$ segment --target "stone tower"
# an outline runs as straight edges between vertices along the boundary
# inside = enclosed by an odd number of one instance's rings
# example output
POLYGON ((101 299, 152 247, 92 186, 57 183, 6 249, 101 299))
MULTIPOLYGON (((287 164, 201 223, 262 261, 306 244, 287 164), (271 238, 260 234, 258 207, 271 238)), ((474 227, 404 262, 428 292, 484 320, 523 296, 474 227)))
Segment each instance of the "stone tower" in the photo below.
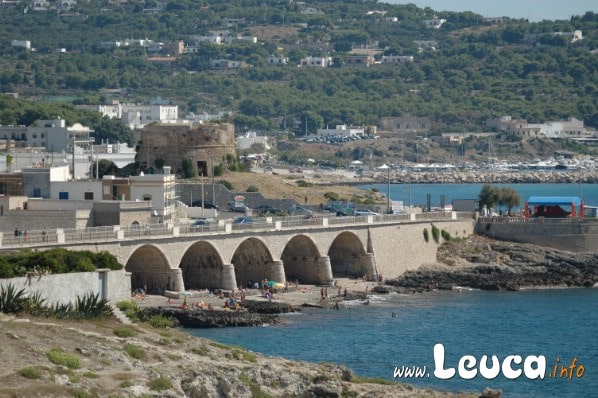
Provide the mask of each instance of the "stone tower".
POLYGON ((180 174, 183 159, 188 159, 192 161, 195 172, 199 175, 212 176, 212 167, 222 164, 227 155, 235 156, 234 133, 234 126, 228 123, 216 124, 154 124, 146 125, 140 132, 140 144, 138 158, 141 167, 147 166, 155 168, 156 160, 161 161, 167 166, 171 166, 175 173, 180 174))

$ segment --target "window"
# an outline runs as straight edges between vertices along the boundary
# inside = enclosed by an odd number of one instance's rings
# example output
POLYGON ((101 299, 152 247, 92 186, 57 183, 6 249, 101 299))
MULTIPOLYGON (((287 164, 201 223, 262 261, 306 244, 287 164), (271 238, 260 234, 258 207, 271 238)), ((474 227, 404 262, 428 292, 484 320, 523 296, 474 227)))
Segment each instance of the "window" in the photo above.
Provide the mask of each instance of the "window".
POLYGON ((33 191, 33 197, 36 198, 40 198, 41 196, 41 188, 34 188, 33 191))
POLYGON ((59 192, 59 199, 62 200, 68 200, 69 198, 69 193, 67 192, 59 192))
POLYGON ((93 200, 94 198, 93 192, 85 192, 84 195, 84 199, 87 200, 93 200))
POLYGON ((142 196, 142 200, 145 201, 150 201, 152 200, 152 196, 148 194, 146 194, 142 196))

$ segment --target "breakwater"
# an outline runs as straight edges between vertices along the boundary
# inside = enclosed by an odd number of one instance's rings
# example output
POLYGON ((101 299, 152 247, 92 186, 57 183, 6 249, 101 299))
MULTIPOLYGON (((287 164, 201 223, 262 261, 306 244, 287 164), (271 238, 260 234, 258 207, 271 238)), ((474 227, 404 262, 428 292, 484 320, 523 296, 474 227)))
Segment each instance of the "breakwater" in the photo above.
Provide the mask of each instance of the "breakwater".
MULTIPOLYGON (((598 183, 598 172, 593 170, 591 171, 547 171, 505 172, 483 171, 432 171, 420 172, 394 171, 390 173, 390 182, 394 184, 415 183, 423 184, 428 183, 457 184, 461 183, 482 184, 523 184, 527 183, 531 184, 536 183, 585 183, 589 184, 598 183)), ((348 183, 352 185, 362 185, 369 182, 384 183, 388 182, 389 177, 385 172, 369 177, 356 178, 348 183)))

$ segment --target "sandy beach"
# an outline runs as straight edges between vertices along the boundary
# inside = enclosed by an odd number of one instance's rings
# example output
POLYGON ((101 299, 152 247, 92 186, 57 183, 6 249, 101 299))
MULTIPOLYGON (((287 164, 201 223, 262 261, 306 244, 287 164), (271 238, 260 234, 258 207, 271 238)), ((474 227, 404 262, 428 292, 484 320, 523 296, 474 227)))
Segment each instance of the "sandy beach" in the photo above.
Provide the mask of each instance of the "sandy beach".
MULTIPOLYGON (((336 286, 331 286, 324 288, 313 285, 296 285, 290 284, 287 289, 275 293, 272 301, 289 304, 295 306, 307 305, 314 306, 320 306, 324 308, 330 308, 334 306, 337 301, 343 301, 346 289, 347 296, 354 297, 357 295, 361 295, 365 296, 366 292, 370 292, 378 283, 370 281, 366 282, 359 279, 339 278, 335 278, 336 286), (326 288, 327 298, 321 300, 322 290, 326 288)), ((225 299, 214 295, 210 295, 208 291, 199 291, 189 290, 190 295, 185 298, 169 298, 163 295, 147 294, 145 298, 139 297, 132 297, 140 307, 181 307, 186 301, 187 305, 198 304, 201 300, 206 305, 211 304, 214 310, 220 309, 224 310, 225 299)), ((269 301, 264 297, 259 289, 246 289, 245 294, 246 300, 269 301)), ((237 296, 239 296, 239 291, 237 290, 237 296)))

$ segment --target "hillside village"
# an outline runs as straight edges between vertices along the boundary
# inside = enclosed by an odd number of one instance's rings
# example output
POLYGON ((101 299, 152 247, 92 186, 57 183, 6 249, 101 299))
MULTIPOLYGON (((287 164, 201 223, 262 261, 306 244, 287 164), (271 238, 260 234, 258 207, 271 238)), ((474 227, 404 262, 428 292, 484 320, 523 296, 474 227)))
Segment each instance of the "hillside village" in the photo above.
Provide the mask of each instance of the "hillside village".
MULTIPOLYGON (((199 8, 188 2, 2 0, 0 18, 14 26, 0 50, 5 56, 0 66, 0 91, 4 93, 0 115, 0 191, 6 204, 0 217, 28 216, 1 224, 6 233, 15 228, 58 229, 57 218, 39 216, 71 202, 70 215, 60 220, 68 228, 166 223, 185 218, 199 198, 223 211, 242 193, 253 208, 271 201, 283 211, 302 205, 318 206, 327 202, 325 185, 377 181, 480 181, 476 174, 502 181, 499 172, 559 170, 563 181, 593 178, 596 135, 595 100, 591 96, 596 31, 593 12, 564 21, 532 23, 498 16, 488 19, 474 14, 437 11, 407 5, 313 2, 279 1, 260 8, 244 1, 206 2, 199 8), (280 186, 276 198, 262 196, 276 190, 238 175, 246 172, 270 175, 280 186), (51 26, 51 36, 35 28, 42 22, 51 26), (81 40, 75 42, 65 28, 81 33, 81 40), (32 28, 22 32, 21 23, 32 28)), ((384 203, 383 195, 366 196, 336 187, 348 201, 384 203)))

